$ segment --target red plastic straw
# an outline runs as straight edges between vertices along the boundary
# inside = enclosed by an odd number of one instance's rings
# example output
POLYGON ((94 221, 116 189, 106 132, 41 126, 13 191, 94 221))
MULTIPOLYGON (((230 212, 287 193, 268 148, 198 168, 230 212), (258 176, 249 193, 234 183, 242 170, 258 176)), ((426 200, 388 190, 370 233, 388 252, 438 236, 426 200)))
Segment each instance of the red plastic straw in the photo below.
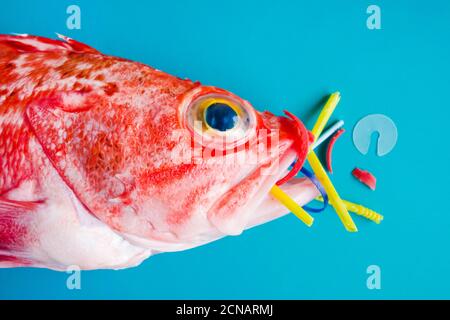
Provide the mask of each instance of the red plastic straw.
POLYGON ((332 166, 332 153, 334 145, 336 141, 345 131, 345 129, 341 129, 337 131, 330 140, 330 141, 327 148, 326 156, 326 160, 327 168, 330 173, 333 173, 332 166))

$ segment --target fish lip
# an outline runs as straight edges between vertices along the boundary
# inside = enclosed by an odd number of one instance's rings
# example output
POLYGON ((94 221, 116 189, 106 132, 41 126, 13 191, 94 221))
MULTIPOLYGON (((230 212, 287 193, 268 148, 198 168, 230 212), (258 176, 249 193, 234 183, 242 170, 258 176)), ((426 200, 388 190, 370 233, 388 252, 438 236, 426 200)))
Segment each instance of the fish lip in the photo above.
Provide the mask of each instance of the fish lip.
MULTIPOLYGON (((284 216, 290 213, 290 210, 288 209, 281 203, 271 195, 270 192, 262 193, 257 205, 250 216, 243 231, 279 218, 284 216), (277 208, 268 208, 267 205, 272 205, 277 208)), ((281 188, 291 196, 291 198, 301 206, 305 205, 321 194, 312 181, 305 177, 294 178, 294 177, 285 183, 281 188)), ((287 157, 288 167, 284 166, 284 169, 279 170, 277 178, 271 181, 265 181, 264 184, 266 183, 272 186, 281 178, 285 176, 290 165, 297 157, 295 152, 289 158, 288 151, 283 156, 287 157)))
MULTIPOLYGON (((261 185, 256 189, 254 190, 254 194, 248 198, 244 206, 236 208, 230 217, 221 218, 215 216, 215 210, 217 205, 221 200, 222 198, 218 199, 211 207, 207 214, 208 219, 211 225, 224 235, 239 235, 246 229, 255 213, 257 209, 269 195, 271 188, 275 185, 277 181, 285 175, 289 167, 296 158, 296 153, 290 144, 283 153, 278 156, 278 164, 273 168, 271 168, 266 177, 262 179, 261 185)), ((238 183, 241 184, 251 177, 247 176, 238 183)), ((261 170, 264 165, 264 163, 256 168, 256 170, 261 170)), ((226 196, 232 190, 230 189, 222 196, 226 196)))
MULTIPOLYGON (((257 192, 257 193, 253 200, 258 199, 257 202, 258 203, 254 208, 253 214, 251 216, 252 218, 255 214, 256 209, 257 210, 267 197, 270 197, 270 191, 275 184, 282 178, 287 174, 292 163, 296 160, 297 156, 296 152, 292 150, 291 146, 280 158, 280 163, 278 166, 278 171, 275 167, 272 173, 271 172, 265 180, 262 185, 257 192), (266 190, 268 187, 268 191, 266 190)), ((247 220, 247 225, 249 224, 251 219, 247 220)))

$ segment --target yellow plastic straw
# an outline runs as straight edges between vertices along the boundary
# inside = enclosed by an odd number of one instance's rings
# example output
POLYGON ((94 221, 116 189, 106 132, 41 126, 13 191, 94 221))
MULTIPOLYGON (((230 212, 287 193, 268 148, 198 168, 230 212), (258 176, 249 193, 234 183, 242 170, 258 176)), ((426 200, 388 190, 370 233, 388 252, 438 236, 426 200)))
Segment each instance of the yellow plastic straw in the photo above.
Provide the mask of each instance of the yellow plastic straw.
POLYGON ((317 121, 314 126, 312 130, 315 140, 316 141, 322 132, 329 119, 331 115, 334 111, 336 107, 340 100, 340 93, 338 92, 334 92, 336 93, 331 94, 325 105, 320 113, 317 121))
MULTIPOLYGON (((347 230, 352 232, 356 232, 357 228, 349 214, 345 205, 339 196, 322 165, 313 150, 310 150, 307 158, 315 174, 324 187, 337 213, 347 230)), ((274 185, 271 190, 270 193, 287 208, 308 226, 311 226, 314 220, 309 214, 278 186, 274 185)), ((336 107, 340 99, 340 93, 336 92, 331 95, 320 114, 312 132, 316 141, 322 132, 331 115, 336 107)))
MULTIPOLYGON (((328 176, 320 161, 314 151, 310 150, 307 159, 318 180, 321 182, 330 199, 330 202, 347 230, 351 232, 356 232, 357 228, 340 197, 328 176)), ((320 114, 316 123, 313 128, 312 132, 316 141, 322 132, 331 115, 336 107, 340 99, 340 92, 335 92, 330 96, 320 114)))
MULTIPOLYGON (((362 205, 357 204, 349 201, 343 200, 342 200, 346 207, 348 211, 352 212, 363 217, 372 221, 378 224, 384 219, 383 215, 380 214, 362 205)), ((316 200, 323 202, 323 198, 321 197, 317 197, 316 200)))
POLYGON ((317 178, 322 184, 330 199, 330 202, 347 230, 351 232, 356 232, 357 228, 352 219, 345 205, 342 201, 340 197, 329 178, 314 151, 310 151, 307 157, 309 163, 317 178))
POLYGON ((314 220, 312 216, 310 215, 300 206, 287 194, 279 187, 276 185, 274 185, 271 190, 270 193, 288 209, 303 222, 309 227, 312 225, 314 220))

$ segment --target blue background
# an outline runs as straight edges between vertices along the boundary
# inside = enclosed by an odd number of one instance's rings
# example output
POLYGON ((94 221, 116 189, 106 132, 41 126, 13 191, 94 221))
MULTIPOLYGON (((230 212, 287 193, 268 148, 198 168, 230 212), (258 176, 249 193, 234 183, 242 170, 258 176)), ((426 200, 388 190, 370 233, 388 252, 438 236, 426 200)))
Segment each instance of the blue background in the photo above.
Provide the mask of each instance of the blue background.
POLYGON ((380 226, 355 216, 360 232, 348 234, 331 208, 317 216, 314 226, 308 229, 292 215, 248 231, 238 237, 231 237, 188 251, 154 256, 136 268, 119 271, 94 271, 82 273, 82 290, 69 291, 66 287, 67 274, 37 269, 18 269, 0 270, 0 298, 147 298, 156 299, 179 298, 287 298, 450 298, 450 213, 448 208, 449 144, 446 136, 450 106, 448 100, 450 84, 450 1, 440 1, 324 1, 74 1, 2 1, 0 13, 0 33, 28 33, 50 37, 58 32, 86 43, 106 53, 144 62, 169 73, 225 88, 251 101, 256 108, 279 113, 285 108, 299 115, 311 129, 324 96, 336 90, 342 91, 342 100, 333 117, 345 120, 347 131, 337 144, 334 153, 334 182, 343 197, 362 203, 384 214, 385 219, 380 226), (399 140, 394 150, 385 157, 376 157, 373 143, 369 156, 360 155, 351 142, 351 130, 359 118, 372 113, 383 113, 394 119, 399 131, 399 140), (356 166, 371 170, 378 177, 378 188, 374 193, 356 181, 349 172, 356 166), (81 6, 82 30, 68 30, 66 9, 71 3, 81 6), (371 4, 379 4, 382 16, 382 30, 368 30, 366 9, 371 4), (381 290, 368 290, 366 268, 373 264, 380 266, 382 274, 381 290))

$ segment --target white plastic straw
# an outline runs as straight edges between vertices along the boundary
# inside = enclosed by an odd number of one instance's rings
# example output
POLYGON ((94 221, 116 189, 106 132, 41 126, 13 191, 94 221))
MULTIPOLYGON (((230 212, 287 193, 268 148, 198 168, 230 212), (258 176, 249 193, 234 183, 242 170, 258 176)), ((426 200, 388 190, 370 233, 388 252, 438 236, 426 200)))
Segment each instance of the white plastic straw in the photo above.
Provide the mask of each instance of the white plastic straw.
POLYGON ((327 139, 332 135, 344 125, 344 121, 343 120, 339 120, 322 134, 316 141, 311 148, 314 149, 327 139))

